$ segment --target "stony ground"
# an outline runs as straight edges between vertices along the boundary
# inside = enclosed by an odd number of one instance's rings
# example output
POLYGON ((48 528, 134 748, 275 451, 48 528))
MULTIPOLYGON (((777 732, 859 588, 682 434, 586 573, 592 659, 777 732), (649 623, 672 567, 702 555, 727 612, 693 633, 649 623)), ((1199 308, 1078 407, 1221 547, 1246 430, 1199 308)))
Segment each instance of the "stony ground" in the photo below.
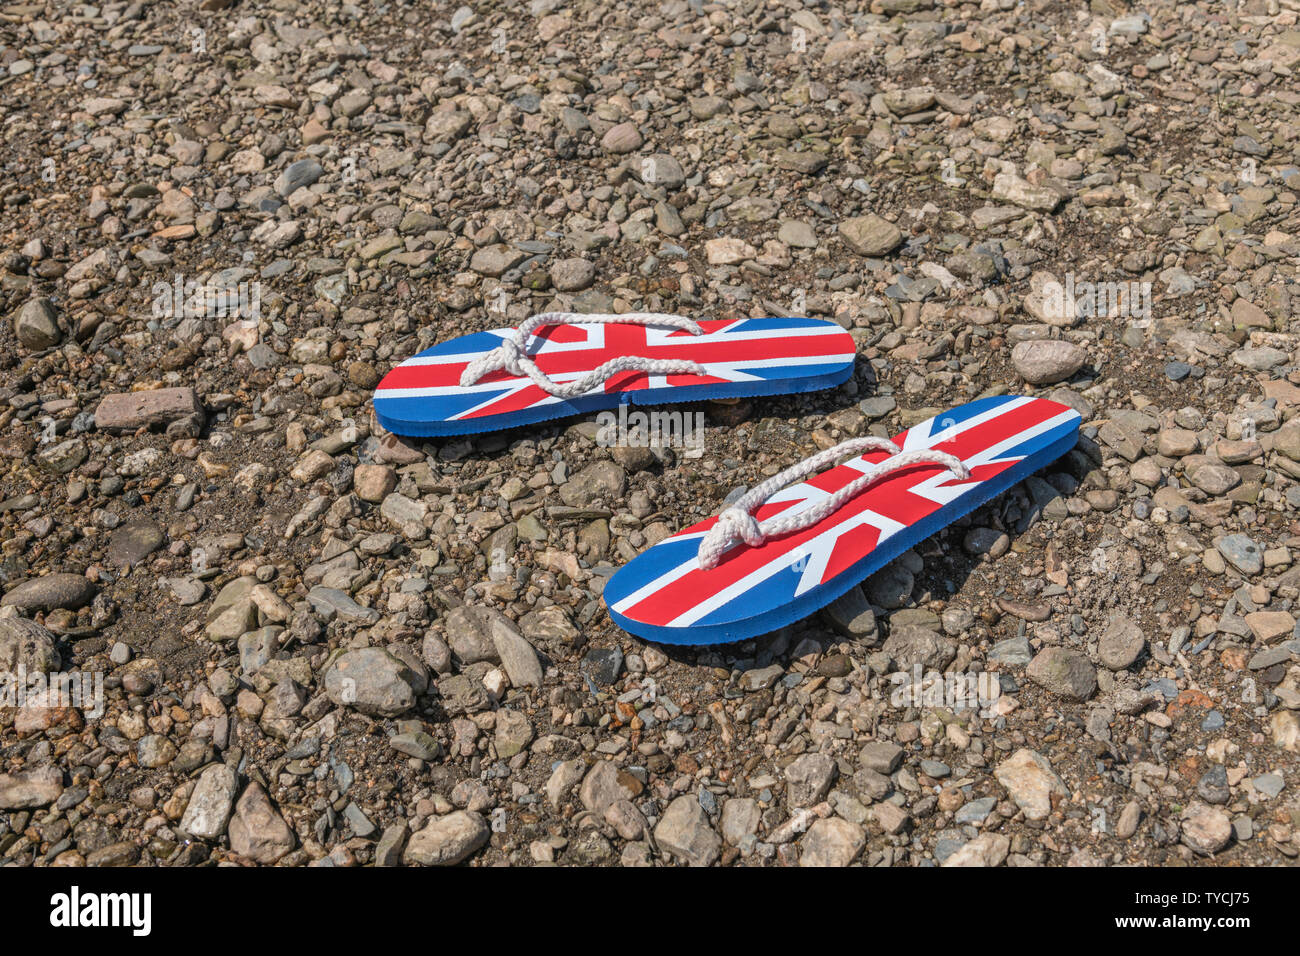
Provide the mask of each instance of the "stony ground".
POLYGON ((0 244, 0 670, 100 674, 104 711, 43 698, 0 709, 0 859, 6 865, 790 864, 943 865, 1291 864, 1300 854, 1300 247, 1300 3, 1294 0, 1175 2, 959 0, 445 3, 201 2, 0 6, 0 244), (1081 411, 1084 437, 1061 462, 918 547, 828 611, 752 642, 686 651, 647 645, 612 626, 599 597, 611 572, 646 546, 718 509, 728 493, 852 434, 889 434, 956 403, 1008 391, 1050 396, 1081 411), (861 352, 854 379, 831 393, 705 406, 705 450, 600 446, 591 420, 459 441, 401 442, 377 428, 368 399, 386 370, 431 343, 552 309, 831 317, 852 331, 861 352), (988 692, 971 707, 956 676, 988 692))

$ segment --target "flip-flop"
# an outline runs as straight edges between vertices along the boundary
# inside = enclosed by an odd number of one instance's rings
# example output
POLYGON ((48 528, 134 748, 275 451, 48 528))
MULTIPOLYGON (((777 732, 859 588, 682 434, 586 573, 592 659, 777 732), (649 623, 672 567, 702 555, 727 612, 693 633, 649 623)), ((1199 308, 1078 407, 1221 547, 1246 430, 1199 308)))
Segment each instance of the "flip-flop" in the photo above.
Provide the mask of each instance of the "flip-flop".
POLYGON ((658 643, 699 645, 730 642, 766 633, 801 619, 828 604, 911 547, 1068 452, 1078 442, 1079 412, 1050 400, 1001 395, 968 403, 915 426, 892 439, 860 438, 841 443, 759 484, 722 512, 652 546, 614 573, 602 592, 612 619, 627 632, 658 643), (828 471, 813 474, 850 454, 860 455, 828 471))
POLYGON ((852 375, 856 350, 852 337, 834 322, 808 318, 771 318, 695 321, 679 316, 652 313, 600 314, 547 313, 530 318, 515 329, 501 329, 458 337, 425 350, 392 369, 379 383, 374 394, 375 414, 382 427, 399 435, 424 437, 475 433, 516 427, 554 418, 614 408, 623 403, 650 404, 814 391, 841 384, 852 375))

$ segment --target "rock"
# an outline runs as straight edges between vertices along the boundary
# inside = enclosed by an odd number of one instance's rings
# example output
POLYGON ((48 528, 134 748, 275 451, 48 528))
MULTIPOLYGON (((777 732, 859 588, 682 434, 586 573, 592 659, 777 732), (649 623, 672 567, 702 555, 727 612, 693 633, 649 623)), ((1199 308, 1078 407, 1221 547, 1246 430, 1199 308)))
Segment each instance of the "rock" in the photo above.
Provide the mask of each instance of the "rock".
POLYGON ((233 809, 235 798, 238 791, 238 776, 232 768, 221 764, 213 764, 203 771, 190 798, 179 825, 181 831, 196 839, 216 842, 224 834, 233 809))
POLYGON ((852 638, 870 638, 876 636, 877 628, 875 616, 860 587, 852 587, 823 610, 824 617, 839 633, 852 638))
POLYGON ((232 641, 257 626, 257 609, 252 599, 252 591, 256 584, 256 578, 246 576, 232 580, 218 593, 208 611, 205 632, 209 639, 217 642, 232 641))
POLYGON ((1012 362, 1017 372, 1028 383, 1038 385, 1055 383, 1069 378, 1081 369, 1087 360, 1087 353, 1077 345, 1061 340, 1031 340, 1018 343, 1012 350, 1012 362))
POLYGON ((90 455, 85 442, 79 439, 71 439, 41 449, 36 456, 38 465, 44 470, 56 475, 64 475, 81 466, 90 455))
POLYGON ((140 740, 137 746, 137 762, 141 767, 152 769, 166 766, 174 760, 178 753, 178 749, 172 742, 162 735, 152 734, 146 736, 140 740))
POLYGON ((1225 848, 1232 839, 1233 831, 1231 822, 1227 814, 1223 810, 1198 802, 1194 802, 1183 811, 1180 818, 1182 843, 1201 856, 1211 856, 1225 848))
POLYGON ((480 814, 470 811, 460 810, 432 820, 421 830, 410 837, 405 850, 404 859, 409 864, 429 866, 449 866, 458 864, 475 853, 488 843, 491 834, 488 826, 480 814))
POLYGON ((903 756, 903 751, 898 745, 885 741, 874 741, 866 744, 859 753, 859 764, 877 773, 888 776, 898 768, 903 756))
POLYGON ((1024 208, 1044 212, 1052 212, 1060 205, 1062 198, 1060 194, 1048 187, 1036 186, 1014 174, 1003 172, 995 176, 991 194, 993 199, 1011 202, 1024 208))
POLYGON ((444 623, 448 644, 463 666, 483 661, 497 663, 499 659, 495 638, 496 632, 517 631, 507 617, 494 609, 474 606, 464 606, 450 610, 444 623))
POLYGON ((1118 671, 1126 669, 1136 661, 1145 646, 1145 639, 1139 626, 1132 620, 1122 615, 1115 615, 1106 630, 1099 639, 1098 654, 1102 663, 1111 670, 1118 671))
POLYGON ((49 674, 58 672, 61 665, 61 659, 54 635, 38 623, 21 617, 0 617, 0 675, 39 674, 49 674))
POLYGON ((1290 637, 1295 632, 1296 620, 1289 611, 1255 611, 1245 615, 1244 619, 1257 641, 1267 644, 1290 637))
POLYGON ((1230 565, 1242 574, 1250 576, 1258 574, 1263 570, 1263 553, 1258 543, 1245 534, 1238 533, 1225 536, 1217 542, 1216 546, 1218 551, 1230 565))
POLYGON ((521 262, 525 257, 523 252, 502 244, 494 244, 478 249, 471 258, 470 269, 478 274, 492 278, 498 278, 521 262))
POLYGON ((722 807, 721 826, 723 839, 730 845, 738 846, 756 835, 761 822, 762 808, 756 799, 736 797, 726 800, 722 807))
POLYGON ((809 806, 821 802, 828 794, 836 774, 836 767, 833 758, 823 754, 804 754, 793 761, 785 770, 787 785, 787 800, 792 807, 800 807, 809 806))
POLYGON ((276 193, 283 198, 288 198, 299 189, 312 185, 324 175, 324 170, 320 163, 312 159, 303 159, 289 164, 276 180, 274 186, 276 193))
POLYGON ((345 592, 339 589, 320 586, 315 586, 308 592, 307 599, 314 611, 325 620, 339 619, 346 622, 364 624, 373 624, 379 621, 381 616, 377 610, 359 605, 345 592))
POLYGON ((629 153, 639 149, 643 143, 643 138, 640 132, 634 124, 625 122, 611 127, 604 135, 601 140, 601 147, 607 152, 618 155, 629 153))
POLYGON ((385 465, 362 464, 357 466, 353 474, 353 486, 358 498, 371 503, 380 503, 396 488, 398 480, 397 474, 392 468, 385 465))
POLYGON ((544 677, 543 667, 537 652, 512 623, 503 617, 498 626, 493 627, 491 635, 498 657, 513 687, 535 686, 541 688, 544 677))
POLYGON ((138 564, 164 544, 165 536, 158 527, 146 519, 134 519, 116 529, 110 536, 108 550, 108 559, 120 568, 131 567, 138 564))
POLYGON ((400 864, 410 833, 408 825, 403 821, 384 830, 376 846, 375 853, 375 866, 382 867, 394 867, 400 864))
POLYGON ((594 264, 584 259, 578 258, 568 258, 557 263, 551 268, 550 276, 552 283, 557 291, 564 292, 580 291, 589 287, 595 278, 596 270, 594 264))
POLYGON ((582 669, 585 674, 599 686, 610 686, 615 682, 622 671, 624 657, 621 648, 617 647, 593 649, 586 654, 583 660, 582 669))
POLYGON ((95 426, 102 430, 133 430, 142 427, 164 426, 176 421, 203 416, 203 408, 193 388, 177 387, 106 395, 100 402, 95 413, 95 426))
POLYGON ((507 708, 503 708, 497 711, 494 741, 499 758, 507 760, 526 749, 533 739, 534 733, 532 726, 527 717, 518 711, 507 708))
POLYGON ((894 662, 897 669, 907 671, 919 665, 923 671, 943 671, 956 655, 958 646, 955 641, 938 633, 916 625, 908 625, 896 628, 883 643, 882 649, 894 662))
POLYGON ((895 561, 869 577, 863 584, 863 589, 867 598, 870 602, 887 610, 895 610, 904 606, 910 601, 914 583, 914 576, 901 562, 895 561))
POLYGON ((1022 748, 996 768, 995 775, 1000 784, 1007 790, 1010 797, 1030 820, 1043 820, 1052 810, 1052 794, 1068 799, 1069 791, 1053 770, 1049 761, 1040 754, 1032 750, 1022 748))
POLYGON ((670 190, 676 190, 685 184, 687 177, 681 163, 674 157, 665 153, 655 153, 642 159, 639 169, 643 182, 670 190))
POLYGON ((58 800, 64 791, 62 773, 56 767, 45 766, 9 774, 0 774, 0 810, 16 811, 48 806, 58 800))
POLYGON ((427 733, 421 732, 397 734, 389 739, 389 745, 395 750, 421 760, 430 761, 435 759, 442 753, 442 749, 437 740, 427 733))
POLYGON ((419 679, 406 663, 382 649, 372 647, 345 652, 336 658, 325 672, 325 690, 331 701, 339 706, 349 706, 365 714, 391 717, 399 715, 414 707, 419 679))
POLYGON ((1087 700, 1095 692, 1097 685, 1096 670, 1085 654, 1069 649, 1058 647, 1046 647, 1036 655, 1027 668, 1026 675, 1052 693, 1074 700, 1087 700))
POLYGON ((105 867, 134 866, 140 858, 140 848, 130 841, 120 841, 93 850, 86 855, 85 862, 86 867, 105 867))
POLYGON ((1226 769, 1222 764, 1212 766, 1198 781, 1196 788, 1197 792, 1206 803, 1214 805, 1224 805, 1231 799, 1231 792, 1226 769))
POLYGON ((1277 748, 1292 753, 1300 753, 1300 715, 1293 711, 1287 710, 1274 711, 1269 720, 1269 728, 1272 745, 1277 748))
POLYGON ((784 220, 778 231, 778 240, 788 246, 795 248, 816 248, 818 243, 816 235, 811 225, 799 220, 784 220))
POLYGON ((966 843, 941 863, 945 867, 995 867, 1001 864, 1009 854, 1011 842, 1010 838, 1002 834, 985 832, 966 843))
POLYGON ((97 592, 95 586, 82 575, 66 573, 54 573, 41 577, 28 580, 7 592, 0 601, 0 606, 10 606, 24 612, 51 611, 58 609, 78 609, 90 602, 97 592))
POLYGON ((697 796, 693 794, 686 794, 673 799, 654 830, 655 840, 661 849, 689 866, 710 866, 721 854, 722 840, 712 828, 697 796))
POLYGON ((36 350, 44 350, 58 345, 62 338, 62 333, 57 324, 57 311, 49 298, 33 298, 25 303, 13 319, 14 334, 25 348, 36 350))
MULTIPOLYGON (((582 781, 586 770, 586 764, 579 759, 558 762, 554 768, 544 787, 548 801, 552 807, 558 807, 560 803, 578 783, 582 781)), ((611 804, 605 803, 605 810, 611 804)))
POLYGON ((572 507, 587 507, 598 501, 613 501, 621 497, 626 489, 627 476, 621 467, 611 461, 597 461, 585 467, 559 488, 559 494, 564 503, 572 507))
POLYGON ((758 252, 752 245, 739 239, 725 237, 710 240, 705 243, 706 258, 710 265, 736 265, 757 257, 758 252))
POLYGON ((243 857, 264 865, 271 865, 293 850, 295 843, 294 833, 272 803, 260 784, 251 781, 240 797, 228 827, 231 850, 243 857))
POLYGON ((935 104, 936 100, 934 92, 923 88, 913 88, 887 91, 882 96, 883 103, 890 111, 897 115, 908 115, 930 109, 935 104))
POLYGON ((896 225, 875 214, 871 214, 864 216, 851 218, 840 223, 838 229, 840 236, 855 253, 862 256, 882 256, 888 254, 902 244, 903 238, 902 233, 896 225))
POLYGON ((623 799, 633 799, 640 795, 642 788, 640 781, 627 771, 618 769, 611 761, 601 760, 596 762, 586 774, 579 791, 579 798, 586 809, 602 815, 611 803, 623 799))
POLYGON ((866 841, 865 830, 853 823, 838 817, 832 817, 815 821, 800 841, 800 867, 847 867, 862 849, 866 841))

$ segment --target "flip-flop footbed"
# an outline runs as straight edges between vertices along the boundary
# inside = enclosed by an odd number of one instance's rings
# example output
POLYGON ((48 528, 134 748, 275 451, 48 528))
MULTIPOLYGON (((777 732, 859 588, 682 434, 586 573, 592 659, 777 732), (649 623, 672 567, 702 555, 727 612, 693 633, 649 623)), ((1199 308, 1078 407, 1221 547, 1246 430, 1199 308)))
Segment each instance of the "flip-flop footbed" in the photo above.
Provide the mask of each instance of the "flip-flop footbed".
POLYGON ((511 328, 472 334, 443 342, 403 362, 387 374, 375 389, 374 408, 379 424, 395 434, 418 437, 468 434, 517 427, 555 418, 614 408, 623 403, 654 404, 814 391, 841 384, 852 375, 856 347, 850 334, 834 323, 805 317, 699 321, 705 334, 697 336, 688 331, 622 323, 604 325, 571 323, 543 327, 531 340, 526 352, 546 375, 559 383, 577 380, 613 358, 625 356, 694 361, 704 366, 708 374, 656 375, 638 371, 619 372, 581 396, 564 400, 549 394, 530 379, 499 370, 466 387, 458 383, 469 362, 498 346, 511 328))
MULTIPOLYGON (((928 448, 958 456, 972 473, 969 480, 959 480, 941 465, 922 463, 891 473, 809 528, 770 538, 755 548, 739 543, 712 570, 701 569, 697 556, 700 541, 718 519, 713 516, 649 548, 614 574, 602 592, 613 621, 630 633, 659 643, 699 645, 730 642, 766 633, 803 618, 830 603, 908 549, 1068 452, 1077 443, 1080 417, 1075 410, 1050 400, 1002 395, 965 404, 907 430, 893 439, 902 451, 928 448)), ((873 451, 776 493, 754 513, 758 520, 806 509, 862 475, 865 469, 889 456, 873 451)))

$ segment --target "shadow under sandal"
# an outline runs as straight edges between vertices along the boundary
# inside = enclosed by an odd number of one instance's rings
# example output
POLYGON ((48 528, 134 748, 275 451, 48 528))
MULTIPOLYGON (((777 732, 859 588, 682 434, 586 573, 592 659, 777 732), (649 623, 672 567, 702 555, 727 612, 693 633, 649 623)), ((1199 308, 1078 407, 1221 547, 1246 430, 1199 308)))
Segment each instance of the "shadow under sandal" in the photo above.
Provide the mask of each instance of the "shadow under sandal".
POLYGON ((1049 400, 1017 396, 1000 396, 976 400, 923 422, 889 440, 877 438, 855 438, 816 455, 759 484, 724 511, 648 548, 613 575, 602 592, 613 621, 630 633, 661 644, 698 645, 731 642, 773 631, 826 606, 908 549, 1067 453, 1078 441, 1080 415, 1071 408, 1049 400), (858 456, 825 472, 815 473, 848 455, 858 456))

